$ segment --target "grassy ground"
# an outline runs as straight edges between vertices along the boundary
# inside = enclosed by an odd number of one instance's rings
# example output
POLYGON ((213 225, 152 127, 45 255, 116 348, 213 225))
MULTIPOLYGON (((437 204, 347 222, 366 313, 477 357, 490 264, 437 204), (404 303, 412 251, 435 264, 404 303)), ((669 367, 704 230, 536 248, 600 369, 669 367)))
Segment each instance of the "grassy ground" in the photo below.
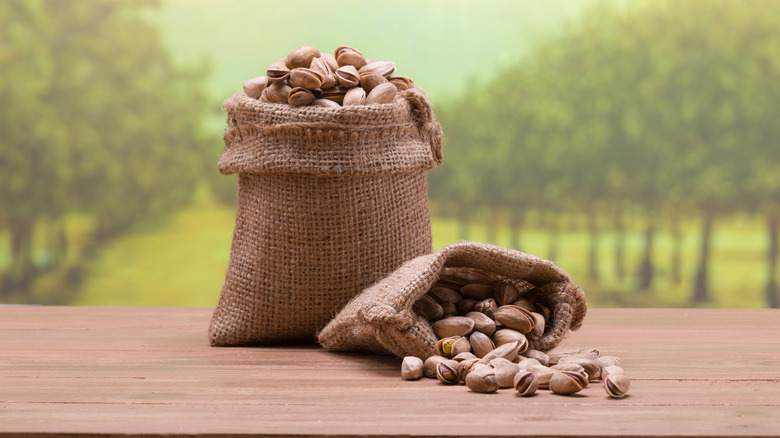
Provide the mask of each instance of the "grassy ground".
MULTIPOLYGON (((227 266, 235 214, 232 209, 210 202, 202 203, 178 212, 156 227, 143 227, 110 243, 99 251, 93 262, 87 264, 83 283, 75 295, 74 304, 91 305, 163 305, 210 306, 216 303, 227 266)), ((653 289, 646 291, 636 291, 636 277, 631 275, 638 267, 642 241, 640 232, 630 233, 626 241, 626 266, 630 273, 626 282, 618 282, 614 275, 614 236, 605 233, 600 241, 600 280, 597 284, 588 280, 586 262, 587 236, 583 231, 571 230, 561 234, 559 256, 554 261, 570 273, 573 279, 584 288, 590 305, 597 307, 639 306, 662 307, 684 307, 690 305, 691 287, 698 255, 698 239, 694 222, 686 227, 683 243, 683 282, 676 286, 668 281, 671 240, 666 234, 657 236, 655 259, 657 272, 653 289)), ((703 305, 709 307, 764 307, 762 288, 766 272, 764 257, 764 232, 758 221, 745 219, 720 224, 716 227, 711 270, 712 301, 703 305)), ((523 251, 544 257, 548 256, 549 234, 545 231, 528 227, 522 232, 523 251)), ((452 220, 435 218, 433 225, 435 249, 458 241, 458 224, 452 220)), ((470 227, 470 240, 486 241, 487 227, 475 224, 470 227)), ((503 228, 498 230, 496 243, 509 246, 509 231, 503 228)))

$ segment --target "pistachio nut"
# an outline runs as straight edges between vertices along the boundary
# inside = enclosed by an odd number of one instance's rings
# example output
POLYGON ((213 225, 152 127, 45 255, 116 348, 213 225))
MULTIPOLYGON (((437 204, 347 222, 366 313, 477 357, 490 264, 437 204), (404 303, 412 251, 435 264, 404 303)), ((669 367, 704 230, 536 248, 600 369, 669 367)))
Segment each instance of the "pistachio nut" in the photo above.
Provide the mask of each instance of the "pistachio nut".
POLYGON ((491 393, 496 392, 499 388, 498 380, 493 368, 487 365, 479 364, 475 364, 467 374, 465 384, 471 391, 482 393, 491 393))
POLYGON ((561 359, 555 367, 565 366, 567 364, 576 364, 582 367, 587 376, 589 380, 595 380, 600 378, 601 374, 601 368, 595 360, 589 359, 584 357, 576 356, 570 356, 561 359))
POLYGON ((303 67, 309 68, 314 58, 320 57, 320 53, 318 49, 308 46, 302 46, 289 53, 285 60, 285 64, 290 70, 303 67))
POLYGON ((471 352, 461 352, 454 356, 453 357, 452 359, 458 362, 462 362, 466 360, 474 359, 478 359, 476 355, 475 355, 471 352))
POLYGON ((310 104, 313 106, 323 107, 330 108, 339 108, 342 106, 337 103, 331 100, 320 98, 321 99, 316 99, 310 104))
POLYGON ((365 64, 366 65, 359 69, 360 74, 369 72, 376 73, 388 78, 395 72, 396 68, 395 62, 389 61, 376 61, 365 64))
POLYGON ((349 65, 359 69, 365 66, 367 62, 363 55, 359 52, 353 49, 349 50, 341 50, 337 56, 336 54, 336 60, 339 67, 349 65))
POLYGON ((266 102, 272 103, 274 102, 271 97, 270 94, 270 86, 264 89, 260 98, 261 101, 266 102))
POLYGON ((443 317, 454 316, 458 316, 458 313, 457 308, 455 304, 448 302, 446 302, 441 304, 444 313, 443 317))
POLYGON ((434 286, 429 290, 428 294, 435 300, 440 303, 449 302, 456 305, 463 299, 462 295, 455 290, 447 287, 439 286, 434 286))
POLYGON ((502 306, 511 304, 517 300, 518 300, 520 293, 516 286, 510 283, 506 282, 501 282, 495 289, 494 298, 498 306, 502 306))
POLYGON ((266 73, 268 80, 274 83, 280 83, 287 79, 290 73, 290 69, 286 66, 284 61, 280 60, 273 63, 268 67, 266 73))
POLYGON ((489 363, 494 369, 500 388, 511 388, 514 384, 514 378, 519 370, 519 365, 504 358, 494 358, 489 363))
POLYGON ((434 321, 443 317, 443 309, 433 298, 427 295, 424 295, 413 304, 412 309, 415 313, 425 318, 430 321, 434 321))
POLYGON ((312 91, 306 88, 301 87, 297 87, 290 90, 288 98, 288 103, 293 106, 305 106, 311 104, 317 98, 312 91))
POLYGON ((523 356, 537 360, 541 365, 549 366, 549 356, 545 353, 539 350, 532 349, 528 349, 522 353, 523 356))
POLYGON ((458 337, 452 345, 450 355, 453 357, 463 353, 471 353, 471 345, 469 339, 465 337, 458 337))
POLYGON ((403 359, 401 367, 401 375, 403 379, 408 380, 415 380, 420 379, 423 375, 423 362, 420 358, 412 356, 408 356, 403 359))
POLYGON ((545 329, 545 320, 544 316, 540 314, 535 312, 531 312, 531 315, 535 318, 536 323, 532 329, 529 334, 529 338, 533 340, 539 339, 543 336, 545 329))
POLYGON ((535 375, 531 372, 527 371, 518 371, 515 376, 513 382, 513 386, 520 396, 530 396, 534 394, 539 387, 539 382, 535 375))
POLYGON ((511 361, 515 359, 520 352, 521 344, 518 340, 514 342, 510 342, 499 346, 483 356, 483 360, 488 362, 496 358, 503 358, 511 361))
POLYGON ((474 311, 481 312, 485 314, 489 317, 495 319, 495 312, 497 308, 497 304, 493 298, 489 298, 479 301, 475 304, 474 311))
POLYGON ((322 78, 322 82, 320 88, 324 90, 331 88, 338 84, 334 72, 323 58, 319 57, 320 58, 314 58, 309 68, 314 71, 320 74, 322 78))
POLYGON ((261 97, 263 92, 269 84, 268 78, 265 76, 260 76, 248 80, 244 82, 243 87, 245 94, 250 97, 257 99, 261 97))
POLYGON ((454 277, 463 285, 474 283, 487 283, 491 280, 487 275, 480 271, 474 269, 462 268, 452 269, 452 271, 450 274, 454 277))
POLYGON ((610 365, 603 368, 602 368, 601 372, 601 376, 600 376, 602 380, 606 380, 609 375, 613 374, 617 375, 620 374, 624 374, 624 371, 622 367, 615 365, 610 365))
POLYGON ((526 337, 521 333, 515 330, 503 328, 497 330, 491 337, 495 344, 498 346, 514 342, 520 342, 520 347, 519 351, 522 352, 526 351, 528 347, 528 341, 526 337))
POLYGON ((609 374, 604 381, 604 387, 608 395, 613 398, 622 398, 628 393, 630 385, 630 379, 626 376, 622 374, 609 374))
POLYGON ((473 299, 479 301, 489 298, 493 297, 494 292, 492 286, 485 284, 473 283, 463 286, 460 291, 460 292, 464 297, 473 299))
POLYGON ((336 79, 341 86, 347 89, 358 86, 360 82, 360 76, 357 70, 354 66, 349 65, 340 67, 335 71, 335 75, 336 79))
POLYGON ((620 360, 618 357, 614 356, 610 356, 606 355, 608 356, 601 356, 595 359, 596 362, 603 368, 609 366, 619 366, 620 364, 620 360))
POLYGON ((516 362, 521 369, 526 369, 543 366, 537 359, 525 357, 521 355, 517 355, 516 362))
MULTIPOLYGON (((389 83, 386 78, 378 74, 374 73, 361 73, 360 76, 360 86, 365 89, 368 94, 376 87, 382 84, 389 83)), ((397 92, 397 91, 393 85, 393 90, 397 92)))
POLYGON ((437 342, 436 347, 437 354, 448 358, 452 357, 452 348, 457 340, 464 338, 461 336, 451 336, 442 338, 437 342))
POLYGON ((530 312, 535 312, 536 310, 536 305, 532 302, 529 300, 525 298, 520 298, 522 299, 518 299, 511 303, 511 305, 524 308, 530 312))
POLYGON ((587 380, 584 375, 575 372, 565 371, 557 372, 551 377, 549 384, 549 389, 554 393, 564 395, 570 395, 580 391, 587 385, 587 380))
POLYGON ((273 82, 269 88, 269 96, 273 102, 280 103, 288 103, 288 98, 292 88, 282 82, 273 82))
POLYGON ((436 371, 436 376, 439 381, 445 384, 454 384, 458 383, 459 379, 458 373, 459 363, 455 361, 451 360, 447 360, 437 364, 436 371))
POLYGON ((496 325, 494 320, 490 318, 486 315, 480 312, 470 312, 465 314, 465 317, 475 320, 475 325, 474 330, 486 334, 487 336, 491 336, 495 333, 496 329, 496 325))
POLYGON ((550 309, 546 306, 542 304, 537 304, 536 306, 537 312, 542 314, 545 318, 546 320, 550 320, 552 313, 550 309))
POLYGON ((442 338, 452 336, 466 336, 472 332, 475 324, 473 319, 459 316, 449 316, 434 323, 432 327, 437 337, 442 338))
POLYGON ((403 91, 407 89, 412 88, 414 85, 413 81, 409 78, 404 76, 392 76, 388 78, 389 82, 395 85, 398 91, 403 91))
POLYGON ((522 333, 530 333, 536 324, 536 320, 532 313, 521 307, 513 305, 500 306, 495 312, 494 318, 508 328, 514 329, 522 333))
MULTIPOLYGON (((356 106, 365 104, 366 97, 366 93, 362 88, 358 87, 353 87, 346 92, 343 97, 343 106, 356 106)), ((444 309, 442 309, 442 313, 444 313, 444 309)))
POLYGON ((469 372, 470 372, 474 365, 478 364, 487 365, 487 363, 478 358, 474 358, 468 359, 458 362, 460 363, 459 370, 459 377, 461 381, 465 383, 465 380, 469 372))
POLYGON ((574 355, 579 351, 575 350, 555 350, 547 353, 548 355, 550 364, 553 365, 557 364, 563 357, 574 355))
POLYGON ((482 332, 478 331, 474 331, 469 337, 469 341, 473 352, 477 357, 481 358, 496 348, 492 340, 487 335, 482 332))
POLYGON ((424 377, 431 378, 436 378, 436 368, 438 364, 442 362, 447 360, 447 358, 442 356, 430 356, 424 361, 423 372, 424 377))
POLYGON ((394 85, 387 82, 378 85, 371 90, 367 96, 366 100, 366 104, 384 104, 391 103, 395 98, 398 92, 394 85))
POLYGON ((337 63, 334 55, 330 53, 321 53, 320 58, 327 64, 331 71, 331 72, 335 72, 338 68, 338 64, 337 63))
POLYGON ((561 361, 554 365, 550 367, 557 371, 563 371, 576 372, 581 374, 587 376, 587 374, 583 366, 575 362, 561 361))
POLYGON ((458 313, 462 315, 466 315, 471 312, 474 308, 476 301, 468 298, 464 298, 458 303, 457 308, 458 313))
POLYGON ((338 58, 338 56, 345 52, 350 51, 355 52, 361 55, 363 54, 353 47, 342 45, 344 46, 339 46, 335 49, 334 54, 334 58, 338 58))
POLYGON ((534 373, 541 389, 549 389, 549 384, 554 374, 558 373, 551 368, 540 365, 539 366, 527 367, 526 370, 534 373))
POLYGON ((330 100, 340 105, 342 105, 347 90, 339 85, 337 85, 329 89, 323 90, 320 98, 330 100))

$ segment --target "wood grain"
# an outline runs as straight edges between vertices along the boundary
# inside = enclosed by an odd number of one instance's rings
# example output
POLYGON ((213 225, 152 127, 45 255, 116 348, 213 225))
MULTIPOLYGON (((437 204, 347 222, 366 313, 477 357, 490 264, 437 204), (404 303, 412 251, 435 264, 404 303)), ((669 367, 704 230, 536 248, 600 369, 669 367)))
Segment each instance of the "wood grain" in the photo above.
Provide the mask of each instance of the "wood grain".
POLYGON ((578 396, 566 397, 543 391, 531 398, 520 398, 508 389, 489 395, 472 393, 462 386, 449 387, 427 379, 410 383, 399 378, 400 361, 391 357, 332 353, 310 346, 259 348, 209 348, 206 333, 212 308, 27 307, 0 307, 0 436, 141 436, 156 437, 165 435, 198 436, 278 435, 295 436, 614 436, 780 436, 780 312, 773 310, 592 309, 581 330, 570 335, 565 346, 592 345, 606 354, 618 355, 632 379, 630 396, 619 400, 609 399, 599 384, 592 384, 578 396))

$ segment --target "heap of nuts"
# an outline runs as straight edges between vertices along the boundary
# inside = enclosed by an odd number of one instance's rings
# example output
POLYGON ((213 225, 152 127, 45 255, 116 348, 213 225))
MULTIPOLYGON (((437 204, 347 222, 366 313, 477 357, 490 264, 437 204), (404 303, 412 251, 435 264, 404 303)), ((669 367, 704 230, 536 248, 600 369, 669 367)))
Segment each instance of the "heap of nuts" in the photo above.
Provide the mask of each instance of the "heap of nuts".
POLYGON ((268 67, 266 75, 247 80, 243 87, 247 96, 271 103, 281 103, 297 106, 313 105, 323 107, 337 107, 370 104, 383 104, 392 102, 399 92, 415 86, 410 78, 402 76, 393 76, 396 68, 395 62, 366 59, 360 51, 348 46, 339 46, 333 54, 322 53, 314 47, 304 46, 292 51, 288 56, 273 63, 268 67))
POLYGON ((545 323, 551 313, 548 307, 530 301, 529 290, 520 291, 512 282, 491 279, 479 271, 449 268, 441 273, 437 282, 412 306, 415 312, 431 321, 433 330, 439 340, 436 347, 437 354, 424 360, 411 356, 404 358, 401 372, 404 379, 413 380, 423 377, 436 378, 444 384, 464 383, 474 392, 490 393, 502 388, 514 388, 523 396, 533 395, 537 389, 548 389, 554 393, 566 395, 577 393, 593 381, 602 380, 609 397, 622 398, 628 391, 630 382, 619 365, 619 358, 612 356, 601 356, 598 350, 590 348, 547 353, 529 348, 528 339, 537 339, 545 333, 545 323))

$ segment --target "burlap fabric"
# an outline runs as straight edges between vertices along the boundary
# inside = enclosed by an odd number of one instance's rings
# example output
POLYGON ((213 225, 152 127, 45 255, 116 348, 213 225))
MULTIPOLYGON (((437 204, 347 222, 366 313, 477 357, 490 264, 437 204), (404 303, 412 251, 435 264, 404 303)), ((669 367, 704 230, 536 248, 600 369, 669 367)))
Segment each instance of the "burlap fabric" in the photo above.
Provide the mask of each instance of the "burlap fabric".
POLYGON ((432 251, 426 172, 441 163, 442 131, 422 90, 410 88, 391 104, 348 107, 336 109, 268 104, 237 93, 224 103, 229 122, 224 137, 225 149, 218 166, 222 174, 238 173, 238 208, 229 264, 218 304, 213 315, 209 331, 212 346, 314 342, 318 331, 353 297, 368 286, 392 272, 405 261, 432 251))
POLYGON ((436 338, 429 322, 412 311, 412 304, 426 293, 444 268, 471 268, 486 274, 493 278, 511 282, 519 287, 524 297, 547 306, 552 311, 544 335, 536 340, 529 340, 530 348, 547 351, 555 347, 569 331, 580 327, 587 310, 584 293, 578 286, 572 283, 568 274, 547 260, 511 249, 480 243, 466 242, 448 246, 433 254, 421 256, 407 262, 392 274, 368 288, 354 299, 319 333, 318 340, 326 349, 388 353, 399 357, 414 356, 425 358, 436 353, 436 338))

